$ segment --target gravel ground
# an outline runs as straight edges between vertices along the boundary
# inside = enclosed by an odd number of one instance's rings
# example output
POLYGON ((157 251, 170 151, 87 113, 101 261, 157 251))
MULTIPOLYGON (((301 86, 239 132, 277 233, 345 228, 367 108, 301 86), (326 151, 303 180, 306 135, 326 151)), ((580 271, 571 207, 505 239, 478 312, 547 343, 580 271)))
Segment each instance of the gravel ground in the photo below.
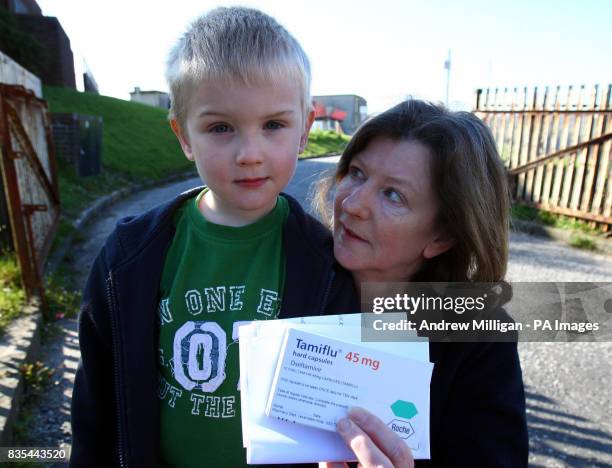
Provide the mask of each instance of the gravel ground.
MULTIPOLYGON (((612 343, 526 343, 519 343, 519 354, 521 359, 526 390, 528 419, 530 439, 530 465, 552 467, 601 466, 612 467, 612 364, 612 343)), ((612 281, 612 258, 571 248, 556 242, 519 233, 511 233, 510 260, 507 278, 511 281, 553 281, 557 282, 586 281, 612 281)))
MULTIPOLYGON (((530 466, 562 467, 569 466, 612 466, 612 365, 612 343, 520 343, 519 348, 527 395, 528 420, 530 437, 530 466)), ((69 417, 73 381, 79 355, 76 318, 66 318, 56 323, 61 331, 43 346, 43 354, 46 365, 56 369, 54 384, 44 395, 38 407, 34 409, 29 431, 31 445, 54 447, 70 444, 71 436, 69 417)), ((508 279, 514 281, 612 281, 612 258, 574 249, 549 240, 513 232, 511 237, 510 260, 508 279)), ((93 259, 118 217, 140 212, 198 183, 197 178, 138 194, 112 207, 89 226, 82 237, 87 240, 74 246, 69 259, 70 265, 82 287, 93 259)), ((318 159, 299 164, 296 176, 286 191, 301 200, 305 199, 308 186, 320 171, 331 167, 336 159, 318 159)))
POLYGON ((527 406, 530 442, 530 465, 551 467, 564 466, 612 466, 612 429, 610 403, 612 399, 612 343, 519 343, 519 352, 523 368, 527 399, 527 406))

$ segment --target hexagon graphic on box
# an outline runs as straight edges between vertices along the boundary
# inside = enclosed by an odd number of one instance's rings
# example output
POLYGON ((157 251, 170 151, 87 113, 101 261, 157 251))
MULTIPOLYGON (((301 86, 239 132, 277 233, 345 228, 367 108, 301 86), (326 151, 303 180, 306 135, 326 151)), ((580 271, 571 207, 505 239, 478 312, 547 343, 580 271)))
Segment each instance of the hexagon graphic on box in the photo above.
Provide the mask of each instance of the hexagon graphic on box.
POLYGON ((410 419, 417 415, 418 411, 415 405, 411 402, 402 400, 398 400, 391 405, 391 408, 394 415, 398 418, 403 418, 401 419, 394 419, 387 424, 401 439, 406 439, 413 435, 415 432, 410 422, 402 419, 410 419))
POLYGON ((411 402, 400 400, 398 400, 392 404, 391 408, 393 412, 396 417, 406 419, 410 419, 417 415, 418 411, 415 405, 411 402))

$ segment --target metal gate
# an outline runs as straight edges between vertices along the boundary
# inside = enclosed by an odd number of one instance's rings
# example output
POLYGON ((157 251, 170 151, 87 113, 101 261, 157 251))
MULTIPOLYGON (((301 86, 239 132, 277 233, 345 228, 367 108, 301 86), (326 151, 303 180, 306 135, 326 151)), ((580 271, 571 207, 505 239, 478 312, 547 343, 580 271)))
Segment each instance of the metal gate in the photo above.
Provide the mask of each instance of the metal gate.
POLYGON ((12 236, 12 243, 20 265, 24 288, 29 298, 37 294, 44 302, 43 275, 43 266, 51 245, 58 224, 60 209, 57 176, 50 121, 46 102, 22 86, 0 84, 0 165, 7 209, 12 236))

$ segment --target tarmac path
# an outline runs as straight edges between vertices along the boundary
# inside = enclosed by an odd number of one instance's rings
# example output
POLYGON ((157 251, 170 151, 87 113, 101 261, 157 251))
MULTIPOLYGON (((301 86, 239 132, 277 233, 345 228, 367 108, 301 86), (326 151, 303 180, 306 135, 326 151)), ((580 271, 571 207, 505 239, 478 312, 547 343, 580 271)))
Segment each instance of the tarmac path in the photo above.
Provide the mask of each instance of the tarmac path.
MULTIPOLYGON (((520 343, 519 347, 527 395, 528 418, 530 437, 530 466, 612 466, 612 343, 520 343)), ((70 402, 75 372, 79 357, 76 318, 66 318, 57 322, 62 332, 44 343, 43 355, 46 365, 56 369, 54 385, 46 392, 39 406, 34 412, 28 431, 32 446, 56 447, 62 445, 70 445, 70 402)), ((513 232, 511 237, 508 279, 514 281, 612 281, 612 257, 582 251, 545 239, 513 232)), ((78 287, 83 286, 96 254, 120 217, 140 213, 201 182, 196 178, 139 193, 109 208, 89 225, 81 235, 84 240, 73 246, 68 261, 78 280, 78 287)), ((308 207, 308 189, 312 182, 318 179, 321 171, 333 169, 337 158, 323 158, 299 162, 295 178, 286 190, 308 207)))

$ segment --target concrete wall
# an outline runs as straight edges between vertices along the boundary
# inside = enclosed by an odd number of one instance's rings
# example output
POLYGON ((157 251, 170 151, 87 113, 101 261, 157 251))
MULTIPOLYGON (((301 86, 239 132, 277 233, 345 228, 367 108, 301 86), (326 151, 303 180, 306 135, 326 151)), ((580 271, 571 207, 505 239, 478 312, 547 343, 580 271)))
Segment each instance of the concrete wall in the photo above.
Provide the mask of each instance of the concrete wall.
POLYGON ((33 74, 6 55, 0 51, 0 83, 15 85, 21 85, 35 93, 37 97, 42 98, 42 86, 41 81, 37 76, 33 74))

